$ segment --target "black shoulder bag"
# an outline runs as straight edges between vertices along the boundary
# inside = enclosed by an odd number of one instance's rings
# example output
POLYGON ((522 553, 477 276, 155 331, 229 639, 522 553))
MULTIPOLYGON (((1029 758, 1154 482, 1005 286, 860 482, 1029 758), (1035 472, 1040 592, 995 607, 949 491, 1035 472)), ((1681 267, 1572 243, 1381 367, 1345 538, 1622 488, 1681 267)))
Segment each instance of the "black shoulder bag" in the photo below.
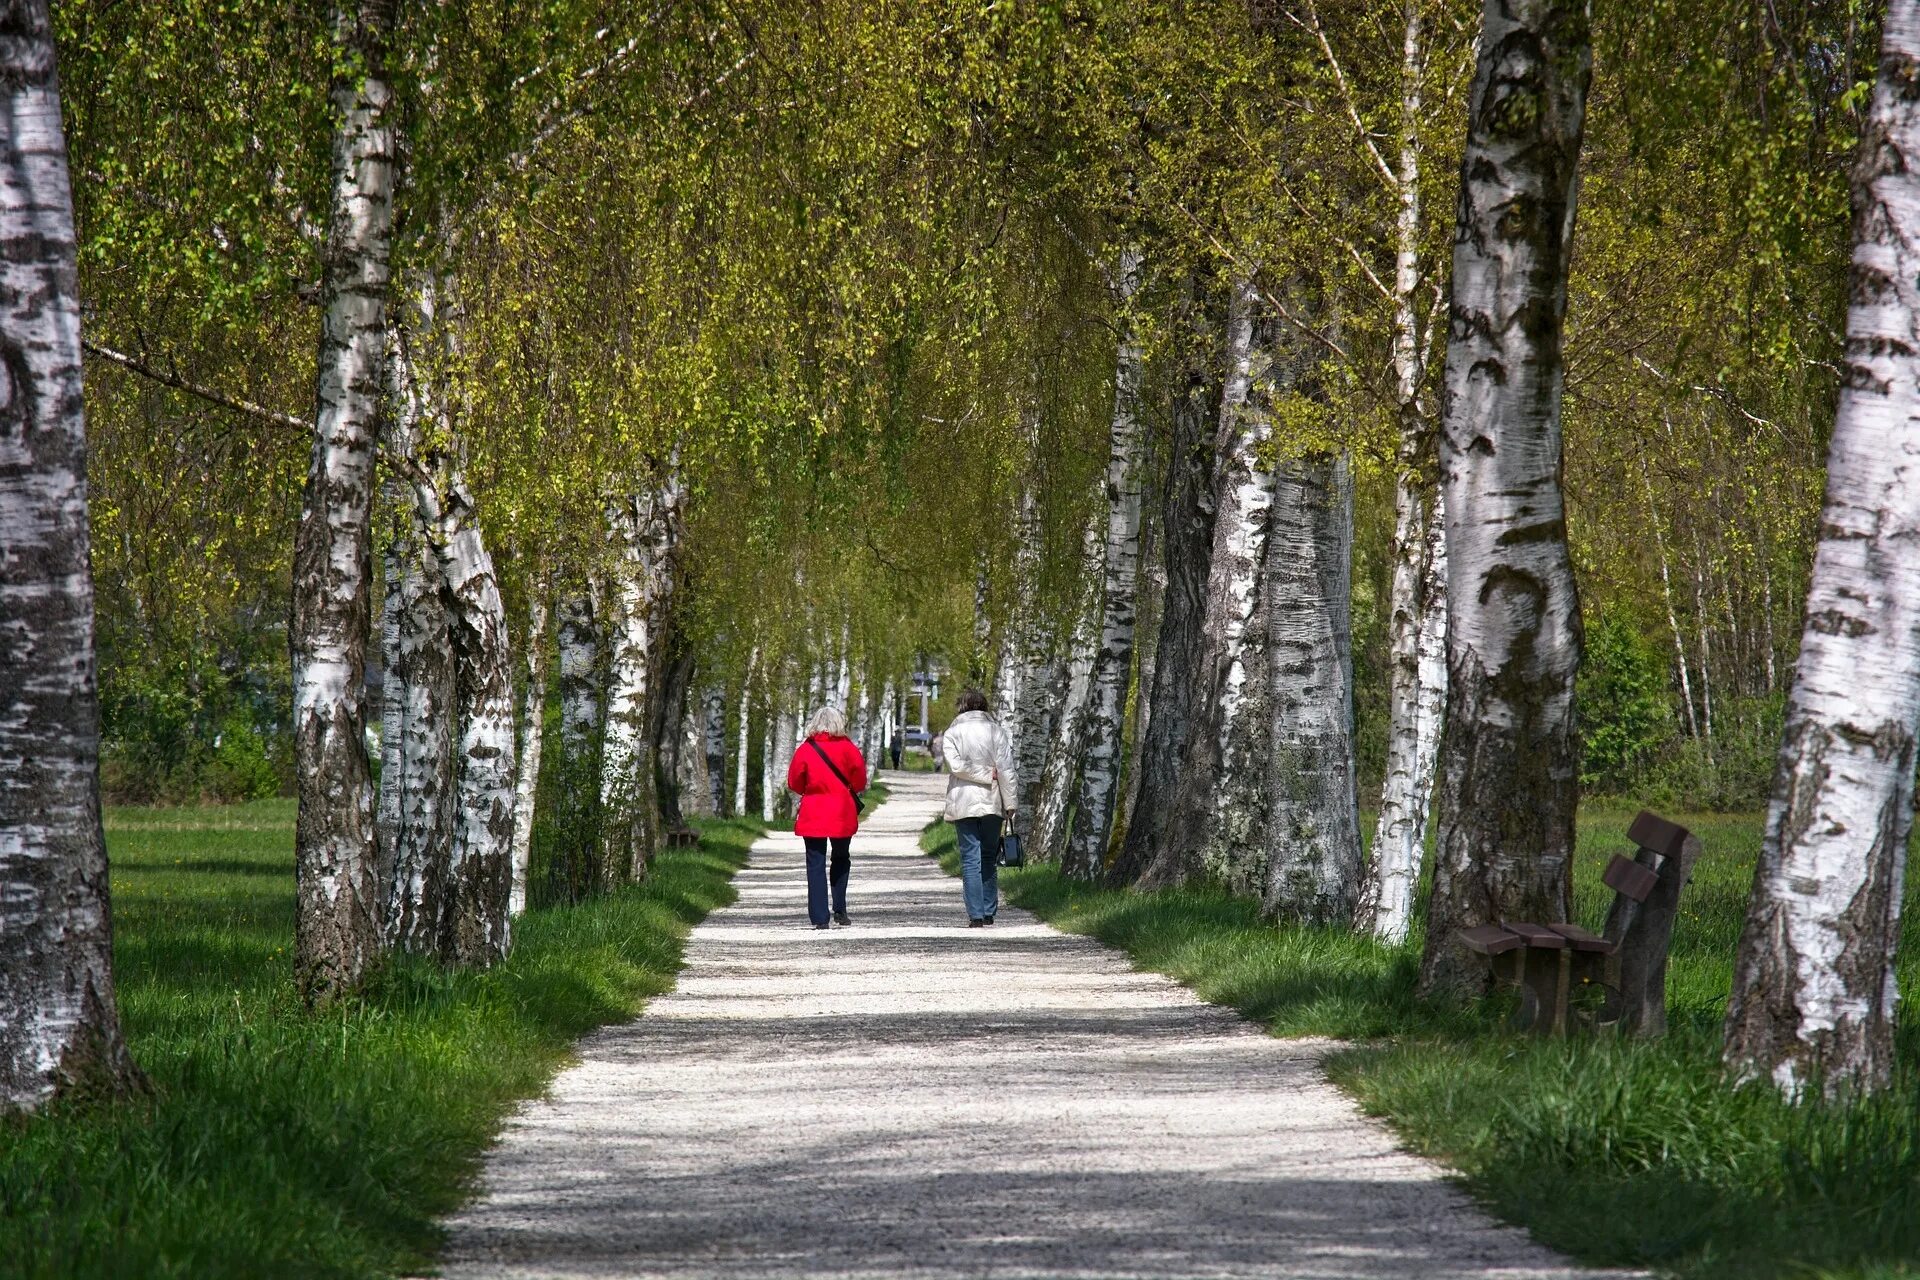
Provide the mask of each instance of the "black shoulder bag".
POLYGON ((812 747, 833 774, 848 792, 853 802, 857 815, 864 811, 864 801, 861 793, 854 790, 850 783, 815 739, 809 738, 806 743, 812 747))

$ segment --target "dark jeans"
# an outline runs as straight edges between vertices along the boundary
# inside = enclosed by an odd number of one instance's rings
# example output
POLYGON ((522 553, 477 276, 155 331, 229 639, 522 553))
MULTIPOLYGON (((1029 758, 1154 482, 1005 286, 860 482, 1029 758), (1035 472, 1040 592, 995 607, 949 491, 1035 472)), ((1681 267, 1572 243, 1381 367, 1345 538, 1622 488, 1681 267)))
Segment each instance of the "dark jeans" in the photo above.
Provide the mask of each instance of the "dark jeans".
POLYGON ((984 919, 996 915, 998 903, 997 874, 1002 817, 998 814, 957 820, 954 824, 962 870, 963 893, 969 919, 984 919))
POLYGON ((817 926, 830 923, 828 903, 829 886, 828 849, 830 842, 832 852, 830 877, 833 912, 845 914, 846 910, 846 890, 850 872, 850 837, 804 837, 808 887, 808 912, 811 922, 817 926))

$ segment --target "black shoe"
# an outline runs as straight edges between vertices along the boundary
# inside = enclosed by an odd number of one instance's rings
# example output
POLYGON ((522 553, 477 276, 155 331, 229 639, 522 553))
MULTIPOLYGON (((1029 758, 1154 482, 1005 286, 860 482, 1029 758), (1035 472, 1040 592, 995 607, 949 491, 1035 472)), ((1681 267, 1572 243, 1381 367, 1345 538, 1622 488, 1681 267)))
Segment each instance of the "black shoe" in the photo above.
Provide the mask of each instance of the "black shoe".
POLYGON ((970 918, 968 924, 968 928, 980 928, 985 926, 987 921, 980 918, 970 918))
POLYGON ((815 930, 826 930, 830 928, 829 923, 819 923, 812 926, 815 930))
POLYGON ((986 925, 992 925, 995 921, 995 914, 990 914, 983 918, 986 925))
POLYGON ((844 927, 850 926, 851 922, 850 916, 844 911, 834 912, 833 921, 844 927))

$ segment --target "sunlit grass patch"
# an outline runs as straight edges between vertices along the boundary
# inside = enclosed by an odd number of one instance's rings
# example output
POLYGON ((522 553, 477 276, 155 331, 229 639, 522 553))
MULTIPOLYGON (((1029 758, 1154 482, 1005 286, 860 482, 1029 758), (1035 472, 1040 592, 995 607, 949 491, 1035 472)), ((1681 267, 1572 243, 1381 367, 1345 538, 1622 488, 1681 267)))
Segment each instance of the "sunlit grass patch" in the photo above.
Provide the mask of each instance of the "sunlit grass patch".
MULTIPOLYGON (((1339 930, 1269 926, 1252 900, 1205 888, 1142 893, 1076 885, 1049 865, 1001 871, 1003 893, 1046 920, 1128 952, 1138 967, 1171 975, 1207 999, 1236 1009, 1279 1035, 1330 1035, 1354 1042, 1329 1060, 1330 1075, 1414 1148, 1452 1164, 1477 1198, 1544 1241, 1590 1262, 1641 1266, 1693 1280, 1781 1277, 1877 1280, 1920 1276, 1920 1037, 1910 1025, 1900 1040, 1900 1078, 1886 1096, 1858 1106, 1788 1106, 1766 1088, 1733 1088, 1719 1070, 1720 1027, 1761 828, 1759 815, 1673 815, 1700 834, 1705 850, 1682 900, 1669 971, 1670 1036, 1653 1044, 1589 1038, 1549 1041, 1511 1035, 1501 1028, 1502 1002, 1462 1009, 1418 1002, 1413 995, 1421 937, 1393 949, 1339 930)), ((1612 897, 1598 879, 1610 855, 1630 850, 1624 834, 1633 809, 1591 803, 1582 812, 1576 878, 1576 915, 1599 929, 1612 897)), ((1920 916, 1909 901, 1901 986, 1910 996, 1920 984, 1920 916)), ((936 824, 923 843, 957 873, 951 828, 936 824)))
POLYGON ((119 810, 108 814, 121 1004, 136 1057, 156 1084, 155 1101, 102 1112, 55 1114, 0 1129, 0 1276, 387 1276, 427 1267, 438 1242, 437 1218, 459 1204, 502 1117, 516 1101, 539 1092, 582 1033, 633 1014, 644 1000, 671 987, 689 926, 734 896, 729 881, 758 825, 704 822, 702 846, 663 855, 646 883, 580 906, 531 911, 520 919, 512 958, 492 972, 448 974, 425 962, 395 963, 365 999, 328 1014, 307 1013, 292 992, 292 803, 265 801, 227 809, 119 810))

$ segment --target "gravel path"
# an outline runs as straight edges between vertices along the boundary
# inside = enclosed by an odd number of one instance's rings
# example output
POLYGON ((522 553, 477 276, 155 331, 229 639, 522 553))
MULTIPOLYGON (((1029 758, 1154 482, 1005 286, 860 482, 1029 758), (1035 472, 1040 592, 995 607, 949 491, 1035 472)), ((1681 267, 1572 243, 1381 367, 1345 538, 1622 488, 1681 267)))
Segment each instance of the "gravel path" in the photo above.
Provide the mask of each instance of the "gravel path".
POLYGON ((806 925, 800 842, 787 834, 762 839, 737 881, 741 899, 694 930, 678 990, 653 1002, 639 1020, 591 1035, 546 1098, 523 1107, 488 1160, 482 1197, 451 1221, 444 1273, 456 1277, 886 1277, 1305 1277, 1425 1280, 1623 1275, 1577 1270, 1513 1229, 1497 1225, 1325 1081, 1317 1065, 1324 1043, 1277 1040, 1090 940, 1060 933, 1009 906, 989 930, 966 930, 958 885, 918 850, 918 834, 939 809, 938 781, 902 773, 855 843, 850 929, 815 932, 806 925))

